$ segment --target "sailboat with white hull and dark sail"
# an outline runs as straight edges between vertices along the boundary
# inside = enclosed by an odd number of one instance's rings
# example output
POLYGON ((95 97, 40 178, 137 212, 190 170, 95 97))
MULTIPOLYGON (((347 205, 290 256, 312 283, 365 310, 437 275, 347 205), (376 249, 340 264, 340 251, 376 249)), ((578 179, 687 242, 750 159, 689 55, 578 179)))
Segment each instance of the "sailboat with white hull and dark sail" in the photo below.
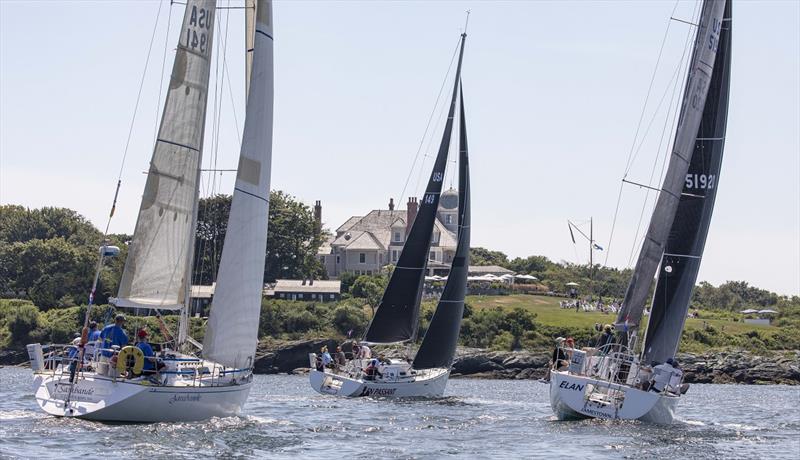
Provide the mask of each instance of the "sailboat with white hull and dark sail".
MULTIPOLYGON (((272 9, 270 0, 247 0, 247 28, 249 49, 246 117, 237 174, 214 300, 202 346, 188 335, 190 285, 198 207, 199 188, 216 0, 188 0, 161 122, 136 225, 117 298, 111 300, 117 307, 180 312, 180 325, 172 349, 163 349, 153 361, 154 372, 143 376, 144 356, 139 348, 88 342, 86 326, 76 354, 66 354, 56 346, 28 345, 34 376, 35 398, 40 407, 51 415, 117 422, 149 422, 188 421, 238 414, 250 392, 263 285, 271 162, 273 103, 273 38, 272 9)), ((103 266, 104 247, 97 267, 103 266)), ((87 326, 91 305, 85 319, 87 326)))
POLYGON ((432 235, 444 179, 457 104, 459 108, 458 228, 456 250, 444 289, 421 345, 413 359, 391 359, 377 364, 368 358, 361 359, 355 358, 342 365, 327 367, 317 365, 318 360, 315 354, 310 355, 311 370, 309 378, 312 388, 323 394, 351 397, 368 396, 397 397, 441 397, 445 390, 456 348, 463 314, 469 264, 470 238, 470 185, 465 113, 460 74, 466 34, 462 34, 454 86, 443 136, 428 183, 417 214, 381 301, 361 343, 369 345, 413 344, 417 339, 420 306, 432 235))
POLYGON ((618 419, 636 419, 658 423, 671 423, 676 407, 687 386, 682 384, 680 371, 671 366, 680 341, 709 228, 717 190, 726 132, 730 72, 732 19, 731 0, 707 0, 703 4, 670 161, 636 265, 615 324, 617 332, 616 340, 598 349, 579 350, 561 349, 569 358, 562 369, 557 363, 551 372, 550 397, 553 410, 559 419, 595 418, 618 419), (645 304, 655 276, 657 278, 651 311, 643 343, 638 338, 645 304))

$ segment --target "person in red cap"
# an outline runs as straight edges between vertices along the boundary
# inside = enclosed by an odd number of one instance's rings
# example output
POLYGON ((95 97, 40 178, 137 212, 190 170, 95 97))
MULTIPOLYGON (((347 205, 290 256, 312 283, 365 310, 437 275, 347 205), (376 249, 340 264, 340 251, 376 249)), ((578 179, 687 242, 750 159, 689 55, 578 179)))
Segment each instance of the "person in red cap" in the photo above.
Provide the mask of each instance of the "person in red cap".
POLYGON ((137 333, 138 341, 136 345, 143 353, 145 359, 144 362, 143 373, 146 374, 152 373, 156 370, 155 361, 155 355, 151 346, 147 341, 148 334, 145 329, 140 329, 137 333))

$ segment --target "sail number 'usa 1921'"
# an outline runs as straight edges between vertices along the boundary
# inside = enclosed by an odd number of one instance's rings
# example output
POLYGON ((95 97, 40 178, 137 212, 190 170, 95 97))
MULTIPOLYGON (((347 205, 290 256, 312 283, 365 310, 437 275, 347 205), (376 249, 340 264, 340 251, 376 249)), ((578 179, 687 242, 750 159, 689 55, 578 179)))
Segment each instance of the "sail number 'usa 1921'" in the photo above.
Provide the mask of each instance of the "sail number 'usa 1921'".
POLYGON ((697 174, 690 174, 686 174, 685 187, 689 189, 713 189, 715 186, 715 175, 697 174))
POLYGON ((211 12, 203 8, 199 8, 193 5, 189 21, 189 26, 186 30, 186 47, 193 50, 198 50, 202 53, 206 53, 208 46, 208 32, 211 28, 212 16, 211 12))

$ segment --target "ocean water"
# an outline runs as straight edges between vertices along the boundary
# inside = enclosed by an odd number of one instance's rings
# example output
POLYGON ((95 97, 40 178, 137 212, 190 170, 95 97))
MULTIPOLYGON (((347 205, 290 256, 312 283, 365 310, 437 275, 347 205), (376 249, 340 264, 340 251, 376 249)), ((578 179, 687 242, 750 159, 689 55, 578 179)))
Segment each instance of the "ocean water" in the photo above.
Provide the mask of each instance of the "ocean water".
POLYGON ((676 459, 681 458, 800 458, 800 387, 773 386, 693 385, 679 406, 679 421, 669 426, 595 420, 564 422, 554 420, 549 404, 547 386, 533 381, 451 379, 445 397, 437 400, 399 401, 363 398, 345 399, 322 396, 314 393, 303 376, 258 376, 242 416, 191 423, 155 424, 109 424, 51 417, 39 411, 32 396, 30 370, 10 367, 0 369, 0 458, 202 458, 318 458, 322 459, 431 458, 636 458, 676 459))

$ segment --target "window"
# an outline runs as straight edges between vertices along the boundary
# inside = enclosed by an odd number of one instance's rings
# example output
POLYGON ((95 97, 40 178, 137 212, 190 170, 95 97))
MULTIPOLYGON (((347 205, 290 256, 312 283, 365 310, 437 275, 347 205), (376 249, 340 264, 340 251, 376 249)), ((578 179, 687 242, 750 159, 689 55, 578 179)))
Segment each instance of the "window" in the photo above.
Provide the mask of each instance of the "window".
POLYGON ((435 261, 436 259, 435 254, 436 256, 435 251, 430 251, 429 258, 429 260, 435 261))
POLYGON ((359 253, 359 263, 363 264, 366 263, 366 254, 364 253, 359 253))
POLYGON ((319 259, 320 263, 324 265, 325 263, 325 258, 324 256, 320 256, 319 259))
POLYGON ((392 260, 393 262, 397 262, 398 258, 398 251, 396 250, 392 250, 392 260))
POLYGON ((340 256, 337 255, 336 258, 336 263, 339 264, 340 264, 340 256))
POLYGON ((400 242, 402 241, 401 236, 401 232, 397 231, 394 231, 394 241, 396 242, 400 242))
POLYGON ((452 224, 452 217, 454 217, 450 214, 447 214, 445 217, 445 223, 448 225, 452 224))

